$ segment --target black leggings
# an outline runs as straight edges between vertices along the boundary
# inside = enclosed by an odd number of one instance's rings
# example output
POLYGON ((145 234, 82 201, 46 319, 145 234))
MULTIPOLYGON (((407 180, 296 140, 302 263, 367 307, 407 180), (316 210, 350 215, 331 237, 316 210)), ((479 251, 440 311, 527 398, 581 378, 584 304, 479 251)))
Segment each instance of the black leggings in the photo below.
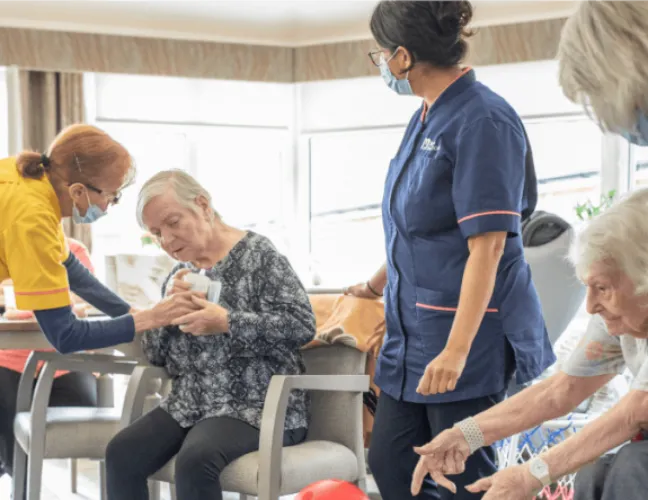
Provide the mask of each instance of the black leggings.
MULTIPOLYGON (((14 441, 13 424, 16 413, 17 394, 21 373, 5 368, 0 366, 0 477, 3 471, 11 475, 13 468, 13 459, 14 441)), ((90 373, 72 372, 61 376, 54 379, 49 402, 49 406, 97 406, 97 385, 96 378, 90 373)))
MULTIPOLYGON (((164 409, 156 408, 116 435, 108 445, 106 455, 108 500, 147 500, 149 496, 147 479, 176 455, 175 474, 175 487, 178 500, 222 500, 222 492, 219 477, 223 469, 234 460, 248 453, 258 450, 260 431, 241 420, 225 417, 216 417, 203 420, 190 428, 182 428, 164 409)), ((296 445, 306 438, 305 428, 284 432, 284 446, 296 445)))

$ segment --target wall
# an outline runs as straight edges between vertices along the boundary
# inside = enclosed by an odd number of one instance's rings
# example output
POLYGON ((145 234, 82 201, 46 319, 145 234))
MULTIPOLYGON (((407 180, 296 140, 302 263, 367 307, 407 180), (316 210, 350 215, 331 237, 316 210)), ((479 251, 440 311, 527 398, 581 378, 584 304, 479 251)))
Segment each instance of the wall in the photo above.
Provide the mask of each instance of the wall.
MULTIPOLYGON (((50 31, 29 29, 0 28, 0 65, 14 65, 30 69, 176 76, 230 80, 278 82, 303 82, 321 80, 353 78, 374 75, 375 71, 366 54, 375 45, 370 40, 295 48, 191 41, 50 31)), ((564 19, 554 19, 480 28, 471 40, 470 63, 477 65, 490 65, 549 59, 554 57, 564 19)))

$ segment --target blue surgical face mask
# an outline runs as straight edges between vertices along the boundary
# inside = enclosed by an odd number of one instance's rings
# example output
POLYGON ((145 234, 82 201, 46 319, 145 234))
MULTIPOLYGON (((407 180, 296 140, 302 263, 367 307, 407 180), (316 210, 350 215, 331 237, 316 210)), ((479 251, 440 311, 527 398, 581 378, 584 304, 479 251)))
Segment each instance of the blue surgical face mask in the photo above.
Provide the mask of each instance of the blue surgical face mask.
POLYGON ((632 132, 628 131, 622 131, 620 135, 633 144, 640 146, 648 146, 648 118, 643 112, 639 111, 637 113, 637 121, 636 130, 632 132))
POLYGON ((88 208, 85 215, 81 216, 76 204, 73 205, 73 212, 72 217, 74 222, 78 224, 89 224, 94 222, 104 216, 107 213, 97 205, 91 203, 87 192, 86 190, 86 194, 88 201, 88 208))
POLYGON ((412 95, 414 94, 408 79, 409 71, 403 79, 397 79, 388 66, 388 62, 394 57, 397 52, 397 50, 387 59, 383 58, 379 66, 382 77, 387 86, 400 95, 412 95))

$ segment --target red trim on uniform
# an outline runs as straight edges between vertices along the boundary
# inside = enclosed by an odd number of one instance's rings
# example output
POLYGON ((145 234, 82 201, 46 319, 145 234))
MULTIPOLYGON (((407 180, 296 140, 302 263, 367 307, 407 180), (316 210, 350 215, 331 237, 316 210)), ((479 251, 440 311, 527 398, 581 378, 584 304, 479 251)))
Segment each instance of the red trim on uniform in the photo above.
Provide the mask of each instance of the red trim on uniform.
POLYGON ((503 210, 498 211, 492 211, 482 212, 466 216, 458 220, 458 224, 468 220, 479 217, 483 216, 492 215, 510 215, 519 217, 522 215, 516 212, 503 210))
POLYGON ((24 292, 19 292, 15 291, 13 295, 20 296, 36 296, 53 294, 65 292, 69 291, 69 288, 65 287, 67 288, 62 288, 48 291, 44 291, 24 292))
MULTIPOLYGON (((416 302, 416 307, 427 309, 441 311, 452 312, 456 312, 457 308, 430 305, 416 302)), ((491 313, 497 313, 499 309, 493 308, 488 308, 487 307, 486 312, 491 313)))

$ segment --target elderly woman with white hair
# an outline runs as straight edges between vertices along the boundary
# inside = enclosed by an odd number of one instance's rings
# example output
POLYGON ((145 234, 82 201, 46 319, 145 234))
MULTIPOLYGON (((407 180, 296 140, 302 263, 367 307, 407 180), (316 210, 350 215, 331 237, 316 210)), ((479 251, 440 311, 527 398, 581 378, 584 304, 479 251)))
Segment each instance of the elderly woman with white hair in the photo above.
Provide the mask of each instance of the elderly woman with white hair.
MULTIPOLYGON (((563 476, 577 471, 574 500, 644 500, 648 495, 648 328, 648 190, 639 190, 619 202, 587 225, 577 239, 574 254, 576 268, 588 291, 587 308, 592 317, 583 338, 560 372, 486 411, 455 426, 416 450, 421 456, 412 478, 412 494, 417 495, 427 475, 452 491, 456 487, 446 476, 462 472, 467 458, 479 448, 566 414, 627 368, 634 377, 630 391, 611 409, 574 435, 524 464, 502 470, 466 488, 477 494, 485 491, 484 500, 520 500, 530 498, 543 487, 563 476)), ((635 144, 648 146, 648 75, 645 70, 648 59, 648 2, 617 2, 590 1, 582 3, 564 27, 559 52, 561 85, 568 98, 586 105, 594 114, 602 129, 622 135, 635 144)))
MULTIPOLYGON (((173 325, 144 333, 142 341, 144 351, 151 364, 164 367, 172 378, 172 391, 161 405, 116 435, 108 446, 106 457, 108 496, 110 500, 148 500, 147 478, 176 456, 175 485, 178 500, 223 499, 219 476, 224 467, 237 458, 258 449, 260 423, 265 397, 272 375, 301 375, 305 370, 299 349, 315 336, 315 320, 306 291, 288 262, 265 237, 226 225, 212 206, 210 194, 194 179, 182 170, 160 172, 146 183, 139 194, 138 217, 141 225, 158 237, 163 249, 180 262, 163 285, 163 295, 184 292, 191 286, 185 279, 188 273, 202 273, 221 286, 219 297, 193 298, 200 310, 175 319, 173 325)), ((305 439, 308 422, 308 400, 304 391, 294 391, 289 398, 284 435, 284 446, 297 444, 305 439)))
POLYGON ((507 468, 468 487, 473 492, 488 491, 483 498, 490 500, 526 500, 546 485, 589 464, 578 473, 575 486, 575 500, 644 500, 648 491, 648 437, 644 430, 648 423, 648 190, 640 190, 616 204, 590 223, 578 237, 575 253, 577 270, 588 288, 587 309, 593 315, 583 338, 560 372, 536 384, 473 418, 463 426, 454 426, 417 451, 421 456, 412 480, 413 495, 417 494, 426 475, 452 490, 455 486, 444 476, 460 473, 468 456, 480 448, 568 413, 627 367, 634 377, 630 392, 610 410, 574 435, 524 464, 507 468), (606 453, 628 442, 614 455, 606 453))

